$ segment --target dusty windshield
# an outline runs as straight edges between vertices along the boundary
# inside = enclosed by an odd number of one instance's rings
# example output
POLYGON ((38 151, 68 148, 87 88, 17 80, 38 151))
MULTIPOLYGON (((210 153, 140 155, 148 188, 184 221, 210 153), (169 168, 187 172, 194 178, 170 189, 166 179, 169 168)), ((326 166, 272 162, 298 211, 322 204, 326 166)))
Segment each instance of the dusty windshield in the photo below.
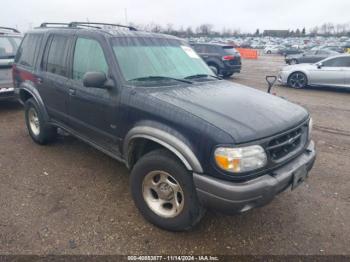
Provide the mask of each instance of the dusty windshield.
POLYGON ((174 39, 137 37, 122 37, 113 39, 113 49, 124 78, 128 81, 149 79, 178 80, 197 75, 213 75, 213 73, 193 49, 184 42, 174 39))

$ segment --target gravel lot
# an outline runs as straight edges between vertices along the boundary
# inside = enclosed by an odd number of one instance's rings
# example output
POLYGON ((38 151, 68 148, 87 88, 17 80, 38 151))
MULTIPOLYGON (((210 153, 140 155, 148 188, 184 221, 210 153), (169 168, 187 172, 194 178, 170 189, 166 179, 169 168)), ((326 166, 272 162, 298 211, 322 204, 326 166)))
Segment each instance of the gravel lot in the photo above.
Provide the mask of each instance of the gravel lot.
MULTIPOLYGON (((47 146, 37 146, 30 139, 25 128, 22 107, 15 103, 0 102, 0 254, 188 254, 350 254, 350 96, 350 91, 316 88, 304 90, 294 90, 284 87, 277 87, 274 91, 279 95, 307 107, 313 116, 315 127, 313 135, 318 149, 318 157, 314 168, 308 181, 293 192, 284 192, 268 206, 235 216, 227 216, 209 211, 200 225, 193 232, 181 233, 172 233, 158 229, 145 221, 134 206, 129 190, 127 169, 121 164, 72 137, 62 137, 54 144, 47 146)), ((275 74, 283 64, 283 58, 276 56, 262 56, 257 61, 249 60, 243 61, 243 72, 233 77, 232 81, 248 85, 266 91, 265 74, 275 74)))

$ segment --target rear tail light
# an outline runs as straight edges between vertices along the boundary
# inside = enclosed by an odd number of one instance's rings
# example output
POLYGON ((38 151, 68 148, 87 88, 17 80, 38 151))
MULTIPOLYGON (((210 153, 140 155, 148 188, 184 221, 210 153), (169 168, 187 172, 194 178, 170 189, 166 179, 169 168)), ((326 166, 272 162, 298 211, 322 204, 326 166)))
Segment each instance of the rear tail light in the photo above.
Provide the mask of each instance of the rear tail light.
POLYGON ((224 61, 228 61, 236 59, 235 58, 235 56, 231 55, 226 55, 228 56, 223 56, 222 59, 224 61))

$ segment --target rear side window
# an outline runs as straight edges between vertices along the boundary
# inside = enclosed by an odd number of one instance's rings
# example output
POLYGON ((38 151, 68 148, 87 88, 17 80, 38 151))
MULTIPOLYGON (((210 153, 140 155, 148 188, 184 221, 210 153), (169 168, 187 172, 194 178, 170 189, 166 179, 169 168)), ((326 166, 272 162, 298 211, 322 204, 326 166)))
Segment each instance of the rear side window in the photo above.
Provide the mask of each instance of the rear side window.
POLYGON ((37 56, 39 51, 39 47, 42 37, 41 35, 32 34, 30 35, 26 35, 17 53, 16 60, 17 63, 21 65, 29 67, 33 67, 37 56))
POLYGON ((77 80, 81 80, 86 72, 104 72, 106 75, 108 72, 108 66, 101 45, 96 40, 84 38, 78 38, 76 44, 74 53, 73 70, 73 79, 77 80))
POLYGON ((204 52, 207 53, 218 53, 219 51, 216 46, 213 46, 207 45, 202 47, 204 47, 204 52))
POLYGON ((42 62, 43 70, 47 71, 48 72, 66 77, 68 76, 67 64, 67 60, 69 45, 69 37, 67 36, 59 35, 55 35, 50 39, 52 39, 51 43, 49 47, 49 50, 44 57, 43 64, 42 62))
POLYGON ((203 45, 194 45, 192 46, 194 50, 198 53, 204 53, 205 52, 204 49, 203 45))

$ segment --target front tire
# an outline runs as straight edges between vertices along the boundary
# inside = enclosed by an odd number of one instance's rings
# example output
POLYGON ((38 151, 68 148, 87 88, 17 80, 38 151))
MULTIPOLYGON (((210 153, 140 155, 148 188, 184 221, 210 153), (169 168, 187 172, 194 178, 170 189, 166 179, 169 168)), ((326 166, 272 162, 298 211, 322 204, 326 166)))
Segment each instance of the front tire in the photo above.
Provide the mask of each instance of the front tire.
POLYGON ((43 145, 53 141, 57 135, 57 129, 47 124, 39 107, 36 101, 32 97, 26 101, 24 106, 25 112, 25 120, 26 124, 29 134, 34 142, 38 144, 43 145))
POLYGON ((130 181, 132 194, 135 204, 142 214, 148 221, 161 228, 172 231, 184 231, 193 228, 201 219, 204 214, 204 209, 199 202, 194 185, 191 173, 169 152, 165 150, 156 150, 147 154, 137 161, 131 173, 130 181))
POLYGON ((233 76, 235 74, 233 73, 227 73, 223 74, 224 79, 225 78, 229 78, 233 76))
POLYGON ((288 86, 294 88, 299 89, 307 87, 308 80, 306 75, 304 73, 300 72, 293 72, 288 79, 288 86))

